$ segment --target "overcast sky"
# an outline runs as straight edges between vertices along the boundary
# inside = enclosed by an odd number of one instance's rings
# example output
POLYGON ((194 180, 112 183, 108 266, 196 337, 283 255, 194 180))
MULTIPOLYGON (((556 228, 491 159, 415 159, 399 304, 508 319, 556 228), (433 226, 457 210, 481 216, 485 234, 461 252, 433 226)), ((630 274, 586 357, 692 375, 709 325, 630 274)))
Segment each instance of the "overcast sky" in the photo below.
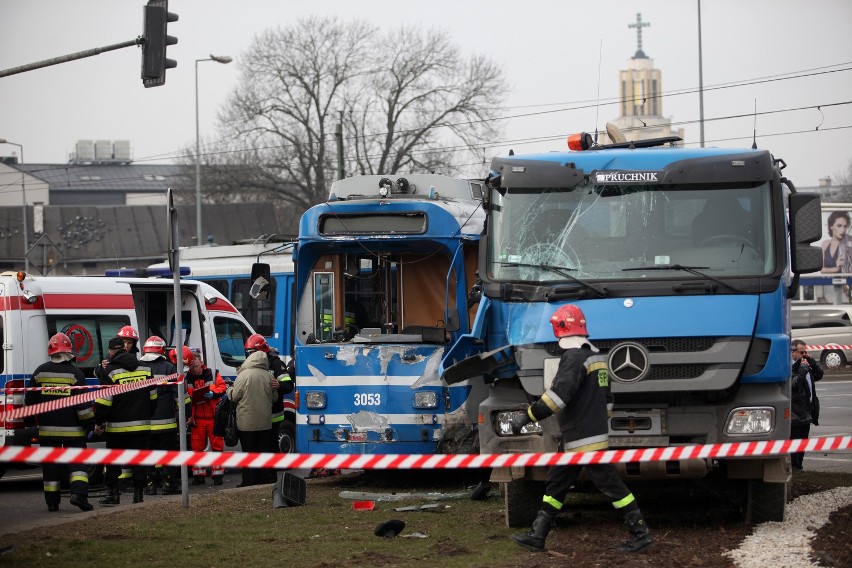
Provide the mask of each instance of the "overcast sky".
MULTIPOLYGON (((171 0, 169 9, 181 18, 168 29, 180 42, 167 51, 179 66, 168 71, 166 86, 144 89, 140 77, 140 49, 132 47, 0 79, 0 137, 23 145, 27 163, 66 163, 77 139, 129 139, 135 162, 168 163, 186 146, 195 144, 195 60, 215 55, 231 55, 235 61, 225 66, 210 61, 198 64, 201 139, 214 137, 217 112, 238 79, 242 57, 256 33, 313 14, 338 16, 345 21, 361 18, 390 29, 406 24, 447 29, 464 53, 483 53, 502 66, 509 89, 500 138, 484 148, 485 158, 501 155, 565 149, 564 135, 581 130, 590 131, 618 115, 614 104, 585 109, 598 98, 607 103, 618 96, 618 73, 637 50, 636 30, 627 28, 639 11, 650 26, 643 29, 643 49, 662 72, 664 93, 690 91, 663 99, 663 115, 685 124, 686 144, 698 144, 699 97, 697 0, 431 0, 427 2, 407 0, 171 0)), ((799 186, 815 186, 819 178, 845 172, 852 157, 852 103, 852 88, 852 0, 703 0, 702 7, 705 138, 708 146, 750 147, 754 118, 723 119, 735 115, 771 112, 757 117, 758 144, 789 164, 784 173, 799 186), (798 79, 775 80, 792 75, 807 75, 798 79)), ((0 0, 0 70, 130 40, 142 33, 142 0, 0 0)), ((0 156, 19 152, 17 147, 0 144, 0 156)))

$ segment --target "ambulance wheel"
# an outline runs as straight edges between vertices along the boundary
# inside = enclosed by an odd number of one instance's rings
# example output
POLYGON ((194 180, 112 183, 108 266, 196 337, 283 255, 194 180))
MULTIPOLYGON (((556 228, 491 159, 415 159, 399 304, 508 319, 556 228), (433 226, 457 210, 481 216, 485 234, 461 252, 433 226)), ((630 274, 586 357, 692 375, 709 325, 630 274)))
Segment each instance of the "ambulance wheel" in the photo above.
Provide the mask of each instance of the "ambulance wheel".
POLYGON ((279 452, 284 453, 295 453, 296 449, 295 427, 292 422, 285 420, 282 425, 278 435, 278 444, 279 452))

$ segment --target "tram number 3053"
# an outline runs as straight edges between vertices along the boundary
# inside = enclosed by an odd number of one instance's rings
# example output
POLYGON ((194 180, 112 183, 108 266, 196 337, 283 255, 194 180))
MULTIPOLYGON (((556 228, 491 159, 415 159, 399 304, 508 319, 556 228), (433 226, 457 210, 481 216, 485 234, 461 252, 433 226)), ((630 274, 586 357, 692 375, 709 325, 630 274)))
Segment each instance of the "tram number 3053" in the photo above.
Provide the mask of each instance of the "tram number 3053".
POLYGON ((355 406, 375 406, 381 404, 381 395, 378 393, 356 393, 354 396, 354 402, 355 406))

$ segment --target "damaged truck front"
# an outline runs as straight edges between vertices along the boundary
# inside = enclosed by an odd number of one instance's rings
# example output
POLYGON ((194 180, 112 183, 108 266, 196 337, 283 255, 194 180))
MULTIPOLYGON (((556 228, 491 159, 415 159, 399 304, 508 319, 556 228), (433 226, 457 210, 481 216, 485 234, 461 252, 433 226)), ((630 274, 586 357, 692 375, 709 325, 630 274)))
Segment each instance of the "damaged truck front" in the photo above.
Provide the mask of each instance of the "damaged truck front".
POLYGON ((476 406, 467 408, 471 388, 468 380, 449 387, 441 382, 437 372, 447 344, 469 332, 468 290, 474 285, 480 232, 484 217, 481 205, 481 183, 433 174, 413 174, 393 180, 377 175, 359 176, 334 182, 329 200, 308 210, 301 218, 298 244, 294 253, 295 285, 294 348, 297 411, 296 448, 301 453, 351 454, 463 452, 476 451, 476 406))
MULTIPOLYGON (((809 245, 820 237, 819 197, 799 193, 781 173, 785 163, 764 150, 694 149, 652 146, 672 142, 668 139, 643 143, 627 143, 570 152, 494 158, 486 190, 487 222, 481 241, 480 262, 483 296, 471 333, 449 349, 441 370, 448 384, 483 376, 489 392, 480 409, 480 451, 485 454, 558 451, 559 431, 555 418, 531 425, 515 435, 510 418, 550 387, 561 354, 548 321, 555 310, 568 302, 580 306, 586 315, 591 340, 606 357, 615 404, 610 420, 610 449, 786 439, 790 432, 789 300, 798 286, 798 274, 821 268, 820 248, 809 245)), ((754 522, 783 519, 790 470, 788 456, 760 456, 721 460, 690 460, 620 464, 620 473, 628 479, 717 478, 742 490, 745 518, 754 522)), ((503 483, 508 526, 528 526, 540 505, 546 471, 541 468, 495 468, 491 480, 503 483)))

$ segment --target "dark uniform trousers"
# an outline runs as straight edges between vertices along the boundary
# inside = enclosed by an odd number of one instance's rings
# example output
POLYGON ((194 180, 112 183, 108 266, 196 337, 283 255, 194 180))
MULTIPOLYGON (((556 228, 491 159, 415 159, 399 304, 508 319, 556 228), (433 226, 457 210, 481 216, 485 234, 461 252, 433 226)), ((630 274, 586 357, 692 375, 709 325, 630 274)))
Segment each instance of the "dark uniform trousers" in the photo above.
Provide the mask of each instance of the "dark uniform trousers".
MULTIPOLYGON (((109 449, 149 449, 150 439, 150 433, 146 431, 129 433, 115 434, 106 433, 106 447, 109 449)), ((118 479, 122 472, 122 465, 116 464, 110 464, 106 466, 106 472, 104 476, 104 482, 107 487, 118 485, 118 479)), ((148 466, 134 465, 132 468, 133 487, 144 487, 147 482, 148 466)))

